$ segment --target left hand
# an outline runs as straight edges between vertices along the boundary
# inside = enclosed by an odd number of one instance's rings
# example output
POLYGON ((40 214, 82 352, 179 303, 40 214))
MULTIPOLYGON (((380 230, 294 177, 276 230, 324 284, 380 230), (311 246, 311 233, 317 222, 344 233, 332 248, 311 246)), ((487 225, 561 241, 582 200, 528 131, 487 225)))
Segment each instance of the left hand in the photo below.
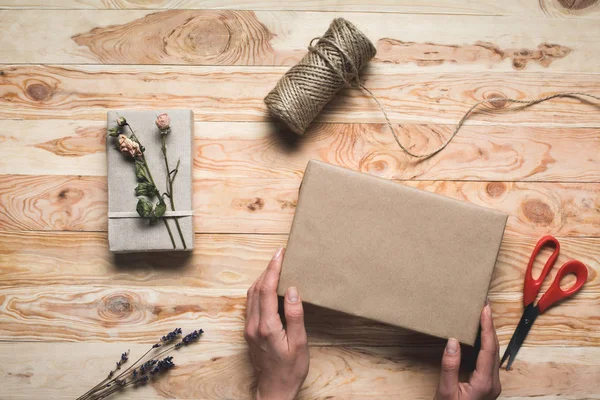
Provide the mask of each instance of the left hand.
POLYGON ((309 367, 309 353, 302 304, 297 289, 293 287, 287 290, 284 301, 284 311, 287 325, 285 330, 278 312, 278 300, 276 291, 278 286, 284 251, 282 247, 273 257, 267 268, 247 292, 246 321, 244 336, 249 345, 251 357, 258 376, 257 399, 275 399, 279 400, 294 399, 297 395, 308 373, 309 367))

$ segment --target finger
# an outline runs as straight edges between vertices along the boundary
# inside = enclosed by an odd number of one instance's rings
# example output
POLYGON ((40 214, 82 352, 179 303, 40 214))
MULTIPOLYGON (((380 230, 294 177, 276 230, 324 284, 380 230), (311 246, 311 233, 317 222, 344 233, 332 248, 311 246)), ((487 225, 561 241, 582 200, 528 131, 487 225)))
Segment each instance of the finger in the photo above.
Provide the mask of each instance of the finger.
POLYGON ((483 309, 481 315, 481 349, 479 353, 476 365, 476 371, 482 378, 486 379, 493 380, 496 373, 499 354, 498 353, 498 341, 493 323, 490 305, 486 304, 483 309))
POLYGON ((499 353, 500 349, 499 340, 497 336, 495 326, 493 320, 493 315, 489 301, 487 303, 490 308, 490 314, 492 325, 492 329, 494 334, 495 344, 497 351, 494 360, 495 360, 493 374, 493 384, 495 391, 501 391, 501 386, 499 373, 500 367, 500 355, 499 353))
POLYGON ((453 338, 450 338, 447 343, 442 359, 442 365, 439 385, 438 387, 436 399, 449 399, 454 398, 454 394, 458 392, 459 374, 461 355, 460 346, 457 340, 453 338))
POLYGON ((266 272, 265 269, 253 284, 248 292, 248 299, 246 312, 247 316, 246 321, 246 329, 245 331, 247 338, 255 338, 258 327, 260 316, 260 304, 259 289, 263 278, 266 272))
POLYGON ((263 325, 269 328, 274 328, 274 325, 281 325, 281 321, 278 314, 278 307, 277 290, 283 257, 284 249, 280 248, 275 254, 269 264, 266 270, 259 289, 260 307, 260 320, 259 325, 263 325))
POLYGON ((307 345, 307 336, 304 321, 304 317, 303 306, 297 288, 291 287, 287 289, 284 301, 284 312, 286 320, 286 332, 290 347, 296 348, 300 348, 307 345))
POLYGON ((247 295, 246 310, 245 314, 246 318, 246 326, 251 315, 251 311, 254 298, 254 293, 256 285, 257 282, 259 278, 257 278, 257 280, 253 282, 253 283, 249 289, 248 288, 247 295))

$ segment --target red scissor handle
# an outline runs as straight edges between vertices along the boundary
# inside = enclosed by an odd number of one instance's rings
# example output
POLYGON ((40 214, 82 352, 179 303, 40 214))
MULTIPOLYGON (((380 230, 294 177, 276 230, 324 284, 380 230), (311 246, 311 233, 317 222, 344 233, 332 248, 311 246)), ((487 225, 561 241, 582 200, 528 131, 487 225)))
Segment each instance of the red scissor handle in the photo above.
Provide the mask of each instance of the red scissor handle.
POLYGON ((557 239, 552 236, 548 235, 541 238, 536 245, 533 251, 526 269, 523 294, 523 303, 525 307, 534 302, 540 290, 542 283, 557 260, 560 250, 560 245, 557 239), (535 259, 541 250, 546 245, 554 245, 555 249, 554 251, 544 266, 542 271, 537 279, 533 279, 532 273, 532 269, 535 259))
POLYGON ((579 291, 586 281, 588 276, 588 271, 585 265, 579 261, 575 260, 570 260, 563 265, 559 270, 555 279, 551 285, 539 301, 537 305, 541 314, 552 305, 561 300, 569 297, 579 291), (567 290, 562 290, 560 286, 561 280, 567 275, 573 273, 576 277, 576 281, 574 285, 567 290))

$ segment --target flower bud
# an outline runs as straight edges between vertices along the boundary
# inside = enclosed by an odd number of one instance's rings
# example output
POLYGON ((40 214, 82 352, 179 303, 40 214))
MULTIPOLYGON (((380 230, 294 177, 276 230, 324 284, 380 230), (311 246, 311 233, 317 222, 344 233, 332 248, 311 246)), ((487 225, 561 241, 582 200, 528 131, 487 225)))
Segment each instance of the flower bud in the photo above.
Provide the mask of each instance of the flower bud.
POLYGON ((157 118, 155 123, 161 132, 161 134, 168 134, 170 131, 170 118, 167 113, 161 113, 157 118))
POLYGON ((123 127, 127 125, 127 122, 125 118, 121 116, 117 118, 116 122, 118 126, 123 127))

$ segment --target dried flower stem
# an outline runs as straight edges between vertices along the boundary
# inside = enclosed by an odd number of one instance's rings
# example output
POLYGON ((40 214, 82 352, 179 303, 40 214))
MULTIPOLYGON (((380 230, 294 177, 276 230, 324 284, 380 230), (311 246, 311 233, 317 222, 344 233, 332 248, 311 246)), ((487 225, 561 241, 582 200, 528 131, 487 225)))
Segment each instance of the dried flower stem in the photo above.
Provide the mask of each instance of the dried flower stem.
MULTIPOLYGON (((167 348, 155 355, 148 361, 144 364, 140 370, 141 376, 137 380, 134 373, 138 368, 132 369, 138 365, 152 350, 162 347, 163 344, 170 343, 181 335, 181 328, 177 328, 161 338, 159 342, 153 345, 140 357, 126 369, 117 376, 113 375, 127 359, 128 352, 122 354, 120 362, 117 363, 117 368, 111 371, 106 378, 84 394, 76 399, 79 400, 87 400, 92 399, 97 400, 106 397, 120 389, 139 382, 142 377, 147 375, 150 370, 142 371, 144 365, 155 360, 152 366, 158 363, 160 368, 160 363, 165 361, 158 362, 159 357, 168 352, 191 342, 189 338, 193 336, 194 340, 200 337, 203 332, 203 330, 195 331, 187 335, 177 343, 167 348), (132 378, 129 382, 126 380, 132 378)), ((168 367, 172 367, 173 365, 170 359, 168 367)))
MULTIPOLYGON (((150 169, 146 160, 145 155, 143 155, 140 157, 148 174, 148 178, 154 187, 157 187, 151 173, 150 169)), ((174 249, 176 249, 176 244, 171 230, 166 218, 161 218, 167 230, 174 249)), ((138 139, 130 125, 126 122, 126 126, 127 126, 131 132, 131 138, 140 144, 139 139, 138 139)), ((179 229, 179 225, 177 222, 177 226, 179 229)), ((181 235, 181 230, 180 233, 181 235)), ((185 243, 184 246, 185 248, 185 243)))
MULTIPOLYGON (((110 381, 106 382, 106 379, 84 395, 76 400, 82 400, 91 399, 98 400, 104 398, 113 393, 123 388, 136 383, 136 380, 127 381, 133 374, 132 368, 140 363, 155 347, 152 347, 133 364, 118 376, 111 379, 110 381), (123 386, 116 384, 119 380, 128 382, 123 386), (92 397, 94 396, 100 396, 98 397, 92 397)), ((165 349, 152 357, 148 362, 159 359, 163 355, 180 347, 180 342, 165 349)))
MULTIPOLYGON (((168 161, 166 145, 166 135, 161 134, 162 151, 166 169, 167 191, 167 195, 169 198, 171 209, 172 211, 176 211, 175 210, 173 191, 173 182, 178 171, 179 163, 178 161, 176 168, 172 171, 170 170, 168 161)), ((175 221, 184 249, 188 249, 187 248, 183 234, 177 217, 176 216, 175 221)))

